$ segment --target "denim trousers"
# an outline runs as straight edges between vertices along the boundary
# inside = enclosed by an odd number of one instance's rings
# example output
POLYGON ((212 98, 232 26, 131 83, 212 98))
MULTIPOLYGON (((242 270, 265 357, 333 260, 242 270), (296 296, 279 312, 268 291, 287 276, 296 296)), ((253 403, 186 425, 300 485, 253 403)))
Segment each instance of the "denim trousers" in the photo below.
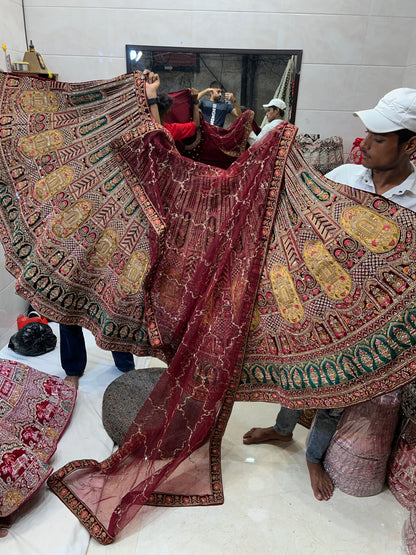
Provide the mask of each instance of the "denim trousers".
MULTIPOLYGON (((62 367, 68 376, 82 376, 84 372, 87 362, 87 356, 83 331, 82 327, 77 325, 69 325, 59 324, 60 338, 60 354, 62 367)), ((133 353, 125 352, 112 351, 113 360, 116 366, 120 371, 125 372, 129 371, 135 368, 133 353)))
MULTIPOLYGON (((319 463, 323 460, 325 453, 334 434, 344 409, 318 409, 316 415, 309 437, 306 452, 306 457, 308 461, 315 463, 319 463)), ((277 416, 275 425, 273 427, 276 432, 282 435, 290 435, 293 431, 300 417, 302 411, 282 407, 277 416)))

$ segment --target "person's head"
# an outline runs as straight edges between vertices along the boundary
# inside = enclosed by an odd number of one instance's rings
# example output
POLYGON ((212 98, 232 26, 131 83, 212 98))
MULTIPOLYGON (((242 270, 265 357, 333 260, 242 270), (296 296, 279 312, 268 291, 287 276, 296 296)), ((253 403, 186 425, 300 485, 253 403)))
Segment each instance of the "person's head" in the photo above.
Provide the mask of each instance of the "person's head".
POLYGON ((408 163, 412 154, 416 149, 416 89, 400 88, 390 92, 383 97, 373 109, 359 111, 354 113, 362 122, 367 130, 367 134, 361 145, 363 155, 362 164, 366 167, 372 169, 391 169, 408 163))
POLYGON ((159 93, 158 94, 158 103, 159 115, 162 121, 163 121, 165 115, 167 114, 171 107, 173 103, 173 99, 169 96, 167 92, 161 92, 159 93))
POLYGON ((284 115, 284 112, 286 108, 286 104, 283 100, 276 98, 272 98, 268 104, 263 105, 263 107, 266 111, 266 116, 269 123, 276 119, 282 119, 284 115))
POLYGON ((220 102, 223 90, 223 87, 221 83, 217 81, 212 81, 210 84, 211 93, 210 100, 216 102, 220 102))

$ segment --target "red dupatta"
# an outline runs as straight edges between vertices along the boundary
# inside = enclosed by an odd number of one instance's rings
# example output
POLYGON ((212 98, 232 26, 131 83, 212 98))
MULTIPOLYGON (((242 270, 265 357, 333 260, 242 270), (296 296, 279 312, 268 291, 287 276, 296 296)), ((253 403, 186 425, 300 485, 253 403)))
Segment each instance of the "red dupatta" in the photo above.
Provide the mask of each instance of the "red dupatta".
POLYGON ((120 167, 141 198, 140 202, 152 207, 152 225, 150 237, 152 267, 145 287, 147 316, 153 327, 152 342, 158 344, 165 343, 173 347, 174 354, 167 369, 136 418, 119 450, 102 464, 92 461, 76 461, 68 464, 49 480, 50 487, 76 515, 98 541, 108 543, 129 521, 143 504, 217 504, 223 501, 220 471, 220 443, 228 415, 222 411, 224 404, 230 408, 238 384, 255 296, 267 248, 286 158, 295 135, 294 127, 282 128, 280 138, 275 144, 268 161, 260 160, 255 152, 248 152, 228 170, 220 171, 192 161, 179 165, 174 163, 178 155, 164 135, 147 135, 118 147, 120 167), (183 211, 194 214, 185 232, 193 235, 192 249, 183 249, 183 211), (205 469, 206 475, 188 476, 189 466, 205 469), (138 185, 142 175, 153 176, 152 187, 138 185), (210 222, 216 222, 216 234, 210 233, 210 222), (169 317, 173 301, 175 305, 175 318, 169 317), (206 208, 195 211, 195 203, 203 204, 206 208), (193 176, 192 185, 185 178, 190 171, 193 176), (143 157, 141 153, 152 150, 152 156, 143 157), (176 276, 175 268, 187 270, 176 276), (194 194, 197 186, 202 198, 194 194), (185 460, 185 470, 179 467, 185 460), (165 175, 166 167, 172 176, 165 175), (180 211, 175 210, 180 200, 180 211))

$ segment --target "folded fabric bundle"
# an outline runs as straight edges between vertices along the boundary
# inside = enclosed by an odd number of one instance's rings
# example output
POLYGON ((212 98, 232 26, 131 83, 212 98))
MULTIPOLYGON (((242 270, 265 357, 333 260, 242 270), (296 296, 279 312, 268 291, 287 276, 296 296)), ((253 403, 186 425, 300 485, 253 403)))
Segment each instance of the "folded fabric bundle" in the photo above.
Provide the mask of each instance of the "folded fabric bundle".
POLYGON ((334 136, 326 138, 320 138, 320 136, 316 134, 299 134, 296 139, 296 143, 300 148, 305 159, 316 169, 324 175, 333 169, 344 163, 343 144, 342 136, 334 136))
POLYGON ((347 408, 327 450, 324 462, 324 466, 335 485, 345 493, 359 497, 375 495, 381 491, 385 483, 388 461, 395 430, 398 419, 400 404, 400 392, 392 392, 385 395, 358 405, 347 408))
POLYGON ((15 511, 38 490, 52 472, 52 467, 48 464, 71 417, 76 399, 76 391, 61 379, 39 371, 18 362, 0 359, 0 517, 8 516, 15 511))

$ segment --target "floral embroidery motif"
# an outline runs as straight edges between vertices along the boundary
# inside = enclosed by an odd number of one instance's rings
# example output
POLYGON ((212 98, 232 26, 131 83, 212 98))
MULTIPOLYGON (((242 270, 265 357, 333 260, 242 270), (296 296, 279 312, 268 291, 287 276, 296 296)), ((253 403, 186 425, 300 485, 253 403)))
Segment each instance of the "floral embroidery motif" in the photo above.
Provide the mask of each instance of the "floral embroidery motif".
POLYGON ((330 254, 321 242, 309 242, 305 244, 303 254, 306 264, 320 284, 324 292, 332 299, 343 299, 348 295, 351 289, 351 278, 336 261, 332 258, 330 254))
POLYGON ((20 103, 23 110, 27 113, 45 113, 56 112, 59 107, 59 99, 56 94, 49 91, 39 91, 29 90, 22 93, 20 103))
POLYGON ((68 166, 64 166, 59 168, 44 178, 37 181, 34 188, 33 195, 36 198, 41 201, 46 201, 69 185, 73 179, 75 174, 75 170, 68 166))
POLYGON ((23 138, 20 143, 20 147, 24 155, 30 158, 34 158, 55 150, 62 146, 65 140, 65 136, 62 132, 55 130, 50 130, 34 135, 28 136, 23 138))
POLYGON ((303 318, 304 310, 293 283, 287 268, 279 264, 275 264, 270 271, 270 279, 275 297, 279 307, 279 309, 284 319, 292 323, 298 322, 303 318))
POLYGON ((400 231, 397 225, 391 220, 381 216, 362 206, 347 207, 343 211, 340 218, 340 223, 344 228, 350 234, 373 252, 382 253, 393 249, 397 244, 400 238, 400 231))

